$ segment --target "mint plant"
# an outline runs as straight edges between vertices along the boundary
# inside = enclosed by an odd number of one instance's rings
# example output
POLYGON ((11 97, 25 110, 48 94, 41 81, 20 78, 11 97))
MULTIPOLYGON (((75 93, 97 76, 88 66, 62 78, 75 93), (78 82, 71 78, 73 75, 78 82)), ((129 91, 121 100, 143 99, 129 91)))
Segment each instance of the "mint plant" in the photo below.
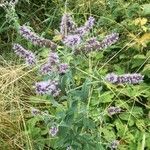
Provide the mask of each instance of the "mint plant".
MULTIPOLYGON (((51 101, 55 110, 53 115, 49 114, 49 112, 45 115, 44 113, 40 113, 39 110, 32 109, 32 113, 35 118, 31 118, 33 121, 36 117, 39 118, 36 122, 43 121, 43 126, 47 129, 44 134, 43 139, 45 135, 48 140, 43 143, 41 148, 40 144, 37 149, 44 149, 45 146, 48 146, 53 149, 67 149, 87 149, 94 150, 105 149, 105 146, 98 140, 105 141, 101 136, 98 131, 98 126, 100 125, 89 113, 92 111, 88 109, 90 104, 88 101, 89 97, 89 90, 91 87, 91 85, 87 85, 92 81, 85 82, 78 90, 73 90, 73 92, 68 92, 68 88, 76 88, 75 82, 73 76, 73 72, 67 63, 60 63, 61 61, 57 53, 58 45, 50 40, 44 38, 39 36, 31 30, 27 26, 23 25, 24 26, 20 26, 19 31, 20 35, 33 44, 45 48, 50 48, 51 50, 47 59, 47 62, 40 66, 39 70, 40 74, 46 77, 46 80, 35 83, 35 90, 38 95, 41 96, 47 95, 45 99, 51 99, 51 101), (65 106, 62 106, 64 102, 65 106)), ((88 20, 85 22, 84 26, 78 27, 69 14, 64 14, 60 26, 60 33, 62 37, 61 41, 66 49, 71 49, 75 52, 82 51, 82 53, 90 53, 96 51, 100 52, 118 41, 119 37, 119 33, 114 33, 107 35, 101 42, 95 37, 88 38, 88 34, 90 33, 90 29, 94 26, 95 19, 90 16, 88 20)), ((105 82, 109 82, 113 84, 140 84, 143 80, 143 75, 135 73, 133 74, 116 75, 115 73, 111 73, 106 75, 103 79, 99 80, 99 83, 105 82)), ((18 44, 14 44, 13 50, 15 50, 16 54, 25 59, 27 64, 36 64, 35 55, 18 44)), ((122 108, 113 106, 110 106, 107 111, 109 116, 112 117, 116 114, 122 114, 122 108)), ((116 149, 119 144, 119 140, 115 139, 106 146, 112 149, 116 149)), ((41 133, 44 131, 38 127, 41 133)), ((31 128, 31 124, 29 122, 29 129, 31 128)), ((38 125, 34 124, 35 128, 38 125)), ((75 55, 73 54, 71 51, 71 55, 75 55)))
MULTIPOLYGON (((114 46, 121 38, 119 34, 114 30, 106 36, 100 37, 96 34, 90 34, 96 22, 96 19, 90 15, 86 22, 82 25, 78 26, 69 13, 65 13, 62 17, 60 25, 60 32, 59 32, 61 39, 57 43, 35 33, 32 28, 26 25, 19 26, 17 18, 16 20, 18 32, 22 38, 37 48, 48 53, 44 54, 46 61, 42 62, 41 52, 33 53, 31 45, 29 50, 17 42, 13 43, 13 49, 16 54, 23 59, 29 68, 30 69, 34 68, 37 78, 34 82, 33 89, 35 95, 30 97, 33 99, 37 99, 44 103, 34 104, 33 105, 30 116, 27 121, 27 129, 25 134, 28 134, 31 140, 31 145, 32 149, 42 150, 46 149, 65 150, 85 150, 122 149, 131 149, 138 138, 134 139, 133 134, 137 136, 141 135, 140 130, 145 131, 144 135, 148 138, 147 125, 148 120, 143 120, 145 113, 144 107, 148 105, 143 105, 143 101, 147 100, 149 87, 145 83, 145 77, 132 67, 130 74, 125 67, 126 63, 121 60, 125 57, 121 55, 121 56, 109 64, 110 60, 116 56, 115 51, 121 52, 120 47, 114 46), (108 61, 104 62, 104 58, 108 57, 108 61), (46 111, 43 107, 46 106, 46 111), (40 109, 35 108, 40 106, 40 109), (114 47, 113 51, 110 50, 114 47)), ((24 145, 28 148, 28 142, 24 145)))

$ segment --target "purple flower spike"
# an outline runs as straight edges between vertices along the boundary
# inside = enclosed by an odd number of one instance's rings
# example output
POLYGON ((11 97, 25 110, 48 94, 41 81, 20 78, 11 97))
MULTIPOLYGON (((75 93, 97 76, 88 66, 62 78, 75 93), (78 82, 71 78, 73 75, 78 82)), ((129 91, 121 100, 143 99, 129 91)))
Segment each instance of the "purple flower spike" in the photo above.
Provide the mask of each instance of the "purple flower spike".
POLYGON ((122 84, 138 84, 143 82, 144 75, 143 77, 142 75, 137 73, 131 74, 117 75, 113 73, 109 73, 111 74, 107 74, 105 78, 105 80, 106 80, 111 83, 122 84))
POLYGON ((74 32, 76 34, 81 35, 79 36, 84 36, 85 34, 89 32, 89 30, 93 27, 95 20, 93 17, 89 17, 89 18, 85 23, 85 25, 77 28, 74 32))
POLYGON ((93 26, 95 21, 95 17, 94 19, 91 15, 85 23, 85 27, 88 29, 91 29, 93 26))
POLYGON ((67 71, 69 67, 68 64, 64 63, 63 63, 61 64, 60 64, 58 68, 59 74, 65 74, 67 71))
POLYGON ((113 33, 111 34, 106 36, 104 40, 101 42, 97 41, 96 38, 92 38, 90 39, 85 43, 78 49, 75 50, 77 51, 75 52, 80 53, 80 51, 89 52, 96 50, 101 50, 106 48, 110 46, 116 42, 117 42, 118 38, 119 38, 119 34, 117 33, 113 33))
POLYGON ((14 44, 13 47, 14 50, 17 55, 22 58, 25 59, 27 65, 30 66, 37 64, 36 63, 36 58, 35 54, 28 50, 24 49, 21 45, 17 44, 14 44))
POLYGON ((88 38, 87 43, 91 45, 95 45, 99 43, 96 39, 96 37, 93 37, 89 39, 88 38))
POLYGON ((71 14, 64 14, 62 17, 61 23, 60 26, 60 33, 63 35, 69 35, 67 34, 75 30, 76 26, 76 25, 71 16, 69 15, 71 14))
POLYGON ((49 134, 53 137, 57 135, 55 134, 57 134, 59 130, 57 126, 52 126, 49 131, 49 134))
POLYGON ((81 35, 79 36, 84 36, 88 31, 86 27, 84 26, 82 26, 78 28, 73 32, 76 34, 81 35))
POLYGON ((88 39, 84 47, 83 48, 84 51, 87 52, 93 51, 97 49, 99 47, 99 43, 96 39, 95 37, 88 39))
POLYGON ((24 25, 20 27, 19 31, 20 35, 21 35, 26 39, 32 42, 32 44, 44 47, 49 47, 53 50, 55 50, 57 46, 55 43, 49 40, 39 36, 35 33, 30 30, 27 26, 24 25))
POLYGON ((52 68, 51 64, 47 63, 46 63, 42 65, 40 69, 41 74, 45 75, 46 74, 50 73, 51 72, 53 68, 52 68))
POLYGON ((60 91, 58 87, 58 82, 56 81, 47 80, 49 81, 45 81, 37 82, 35 85, 36 93, 39 94, 43 95, 44 94, 49 94, 54 96, 54 97, 59 95, 60 91))
POLYGON ((63 39, 65 40, 63 41, 66 46, 70 47, 74 47, 80 44, 81 40, 81 37, 78 35, 69 35, 63 39))
POLYGON ((117 33, 113 33, 111 34, 106 36, 104 40, 102 41, 100 46, 102 47, 100 47, 101 49, 106 48, 117 42, 119 38, 119 34, 117 33))
POLYGON ((36 61, 35 54, 34 54, 31 52, 30 51, 27 55, 26 59, 24 60, 26 60, 26 64, 30 66, 31 65, 35 65, 36 63, 36 61))
POLYGON ((109 115, 112 116, 113 115, 121 112, 121 108, 112 106, 113 107, 109 107, 108 110, 107 110, 109 115))
POLYGON ((55 52, 51 52, 49 56, 49 61, 48 59, 49 63, 54 64, 58 64, 59 62, 59 57, 57 53, 55 52))
POLYGON ((120 83, 124 84, 122 83, 134 84, 138 84, 142 82, 143 82, 144 75, 143 77, 141 74, 135 73, 133 74, 126 74, 118 76, 118 81, 116 82, 120 83))

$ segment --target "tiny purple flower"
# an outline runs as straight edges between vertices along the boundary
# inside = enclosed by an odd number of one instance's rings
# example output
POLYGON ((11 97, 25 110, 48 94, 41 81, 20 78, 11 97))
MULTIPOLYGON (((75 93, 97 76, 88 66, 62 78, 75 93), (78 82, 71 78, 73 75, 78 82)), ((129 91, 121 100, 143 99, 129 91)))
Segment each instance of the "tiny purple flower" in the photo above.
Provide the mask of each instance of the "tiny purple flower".
POLYGON ((89 44, 92 45, 99 44, 99 43, 96 38, 97 37, 93 37, 87 40, 88 45, 89 44))
POLYGON ((63 63, 59 65, 58 68, 59 74, 65 74, 67 71, 69 67, 68 64, 64 63, 63 63))
POLYGON ((40 110, 33 108, 31 108, 31 112, 32 116, 38 116, 36 115, 40 114, 40 110))
POLYGON ((68 35, 68 33, 72 32, 74 29, 75 31, 76 25, 71 16, 69 15, 71 14, 64 14, 62 17, 61 23, 60 26, 60 33, 63 35, 68 35))
POLYGON ((50 63, 46 63, 42 65, 40 69, 40 73, 44 75, 49 74, 53 69, 51 64, 50 63))
POLYGON ((17 44, 14 44, 13 47, 14 50, 17 55, 22 58, 25 59, 27 65, 30 66, 37 64, 36 63, 36 58, 35 54, 28 50, 24 49, 21 45, 17 44))
POLYGON ((85 23, 85 25, 77 28, 76 29, 74 32, 76 34, 80 35, 81 37, 88 33, 91 28, 93 27, 95 19, 93 17, 89 17, 89 18, 85 23))
POLYGON ((69 35, 63 39, 65 40, 63 41, 66 46, 70 47, 74 47, 80 44, 81 40, 81 37, 80 36, 76 34, 77 35, 69 35))
POLYGON ((57 135, 55 134, 57 134, 59 130, 57 126, 52 126, 49 131, 49 134, 53 137, 57 135))
POLYGON ((35 85, 36 93, 39 94, 43 95, 44 94, 49 94, 54 96, 54 97, 59 95, 60 91, 60 89, 58 87, 58 83, 59 82, 55 81, 47 80, 49 81, 45 81, 37 82, 35 85))
POLYGON ((121 108, 112 106, 107 109, 109 110, 107 110, 109 115, 112 116, 113 115, 121 112, 121 108))
POLYGON ((55 52, 51 52, 49 56, 49 60, 48 60, 51 64, 55 64, 59 63, 59 57, 57 53, 55 52))
POLYGON ((26 64, 29 66, 35 65, 36 63, 36 61, 35 54, 31 52, 28 52, 28 53, 25 59, 26 60, 26 64))
POLYGON ((105 80, 112 83, 116 83, 118 80, 118 76, 116 74, 112 73, 108 74, 107 74, 105 78, 105 80))
POLYGON ((80 26, 82 27, 78 27, 74 32, 76 34, 81 35, 79 36, 84 36, 88 31, 88 29, 84 26, 80 26))
POLYGON ((87 52, 93 51, 98 49, 99 47, 99 43, 96 39, 95 37, 88 39, 85 44, 83 50, 87 52))
POLYGON ((85 23, 85 27, 88 29, 91 29, 93 26, 95 21, 95 17, 94 19, 91 15, 85 23))
POLYGON ((119 38, 119 34, 117 33, 113 33, 111 34, 106 36, 105 38, 101 43, 101 49, 106 48, 117 42, 119 38))

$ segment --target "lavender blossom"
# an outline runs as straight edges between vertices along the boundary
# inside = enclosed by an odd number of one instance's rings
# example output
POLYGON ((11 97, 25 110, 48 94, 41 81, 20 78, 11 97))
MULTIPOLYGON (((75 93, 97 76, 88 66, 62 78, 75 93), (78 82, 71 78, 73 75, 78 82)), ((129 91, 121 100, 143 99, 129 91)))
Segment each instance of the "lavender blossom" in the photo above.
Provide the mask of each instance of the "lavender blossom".
POLYGON ((65 40, 63 41, 66 46, 70 47, 74 47, 80 44, 81 40, 81 37, 78 35, 69 35, 63 39, 65 40))
POLYGON ((126 74, 118 76, 118 81, 116 82, 121 83, 135 84, 138 84, 142 82, 143 82, 144 75, 143 77, 141 74, 135 73, 133 74, 126 74))
POLYGON ((49 134, 53 137, 57 135, 55 134, 57 134, 59 130, 57 126, 52 126, 49 131, 49 134))
POLYGON ((112 116, 113 115, 121 112, 121 108, 112 106, 107 109, 109 110, 107 110, 109 115, 112 116))
POLYGON ((91 29, 93 26, 95 21, 95 17, 94 19, 91 15, 85 23, 85 27, 88 29, 91 29))
POLYGON ((49 47, 53 50, 55 50, 57 46, 56 45, 56 44, 49 40, 39 36, 35 33, 30 30, 27 26, 24 25, 20 27, 19 31, 20 35, 21 35, 26 39, 30 41, 35 45, 41 46, 44 47, 49 47))
POLYGON ((59 62, 59 57, 57 53, 55 52, 50 52, 48 60, 48 62, 47 62, 41 66, 40 71, 43 75, 46 74, 47 74, 55 70, 55 64, 56 66, 59 62))
POLYGON ((31 108, 31 112, 32 116, 38 116, 36 115, 40 114, 40 110, 33 108, 31 108))
POLYGON ((74 32, 76 34, 81 35, 79 36, 84 36, 85 34, 89 32, 89 30, 93 27, 95 19, 93 17, 89 17, 89 18, 85 23, 85 25, 77 28, 76 29, 74 32))
POLYGON ((115 73, 111 73, 106 75, 105 80, 107 80, 107 81, 112 83, 116 83, 118 79, 118 75, 114 74, 115 73))
POLYGON ((84 36, 88 31, 86 27, 84 26, 80 26, 82 27, 78 27, 74 32, 76 34, 81 35, 79 36, 84 36))
POLYGON ((69 67, 68 64, 64 63, 63 63, 59 65, 58 68, 59 74, 65 74, 67 71, 69 67))
POLYGON ((58 83, 59 82, 55 81, 47 80, 49 81, 45 81, 37 82, 35 85, 36 93, 39 94, 43 95, 44 94, 49 94, 54 96, 54 97, 59 95, 60 91, 60 89, 58 87, 58 83))
POLYGON ((55 65, 53 64, 58 64, 59 62, 59 57, 57 53, 55 52, 51 52, 49 56, 49 60, 48 61, 49 63, 55 65))
POLYGON ((117 75, 113 73, 110 74, 107 74, 105 78, 105 80, 107 80, 109 82, 119 84, 127 84, 125 83, 130 84, 138 84, 142 82, 143 82, 144 75, 143 77, 142 75, 137 73, 131 74, 117 75))
POLYGON ((89 52, 97 49, 98 48, 100 43, 99 44, 99 40, 98 42, 95 37, 88 39, 85 44, 83 48, 81 49, 85 51, 85 52, 89 52))
POLYGON ((106 36, 105 38, 101 43, 99 47, 99 48, 103 49, 108 47, 117 42, 119 38, 119 34, 117 33, 113 33, 111 34, 106 36))
POLYGON ((35 54, 28 50, 24 49, 21 45, 17 44, 14 44, 13 47, 14 50, 17 55, 22 58, 25 59, 27 65, 31 66, 35 64, 36 64, 36 58, 35 54))
POLYGON ((41 74, 45 75, 46 74, 50 73, 52 70, 53 69, 51 64, 50 63, 46 63, 42 65, 40 69, 41 74))
POLYGON ((85 52, 90 52, 96 50, 101 50, 106 48, 110 46, 115 43, 118 39, 119 38, 119 34, 117 33, 113 33, 111 34, 106 36, 104 40, 101 42, 97 41, 96 38, 92 38, 88 40, 88 41, 83 44, 85 45, 83 45, 78 49, 76 49, 76 52, 84 51, 85 52))
POLYGON ((67 34, 75 30, 76 26, 76 25, 71 16, 69 15, 71 14, 64 14, 62 17, 61 23, 60 26, 60 33, 63 35, 69 35, 67 34))

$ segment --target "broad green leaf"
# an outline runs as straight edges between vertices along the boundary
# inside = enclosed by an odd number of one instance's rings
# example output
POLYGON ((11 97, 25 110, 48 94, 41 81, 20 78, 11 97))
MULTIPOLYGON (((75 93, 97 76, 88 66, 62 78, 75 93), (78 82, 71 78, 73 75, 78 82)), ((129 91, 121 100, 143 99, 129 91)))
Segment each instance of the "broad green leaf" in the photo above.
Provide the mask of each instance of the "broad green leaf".
POLYGON ((97 100, 97 104, 100 103, 106 103, 114 101, 111 99, 115 96, 114 95, 112 92, 108 91, 106 92, 104 92, 104 93, 100 95, 99 99, 97 100))
POLYGON ((142 15, 145 16, 150 15, 150 4, 145 4, 143 5, 142 6, 142 10, 143 8, 142 15))

